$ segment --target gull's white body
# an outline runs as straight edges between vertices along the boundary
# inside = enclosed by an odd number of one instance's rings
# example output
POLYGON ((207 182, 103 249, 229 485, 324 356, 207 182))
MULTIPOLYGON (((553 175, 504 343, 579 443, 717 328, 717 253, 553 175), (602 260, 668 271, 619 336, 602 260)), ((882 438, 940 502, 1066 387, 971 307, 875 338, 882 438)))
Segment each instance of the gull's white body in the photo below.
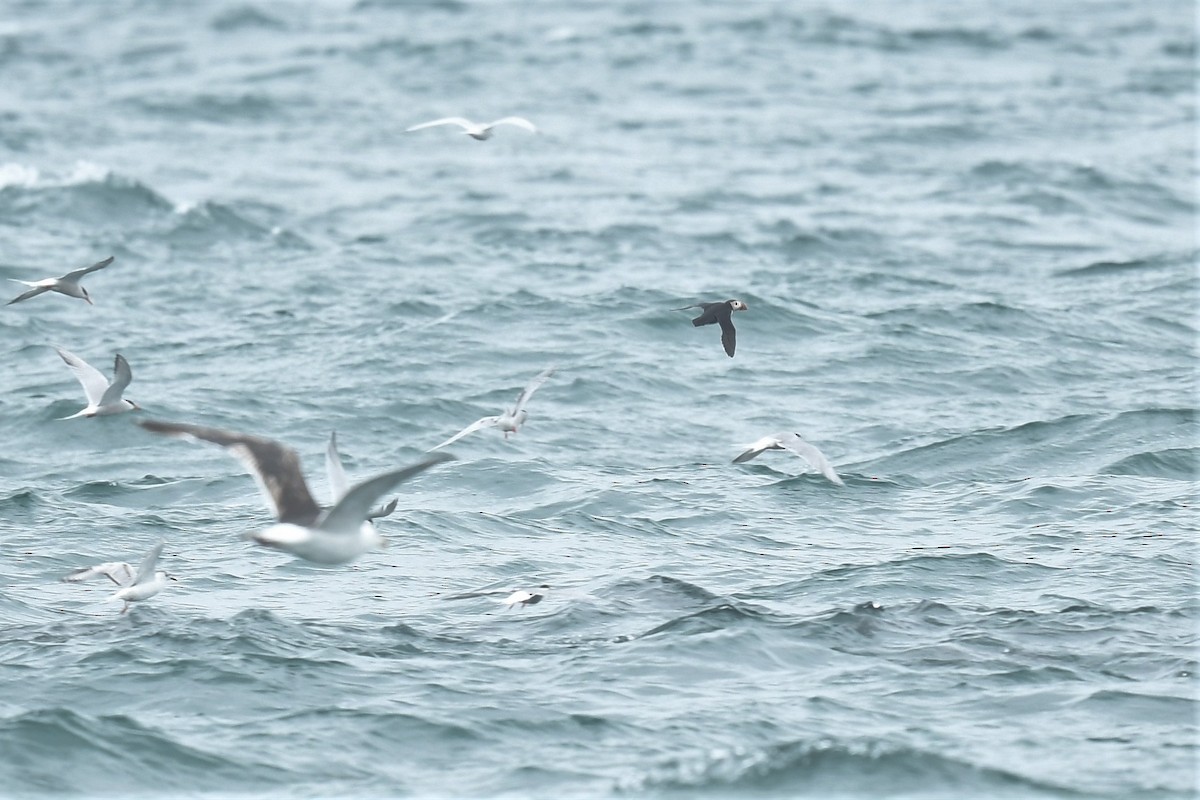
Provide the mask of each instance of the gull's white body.
POLYGON ((363 521, 355 530, 326 530, 288 523, 278 523, 264 530, 247 533, 246 538, 261 545, 285 551, 302 559, 322 565, 337 565, 347 563, 373 550, 381 549, 386 546, 385 540, 371 523, 363 521))
POLYGON ((432 448, 431 451, 440 449, 482 428, 494 427, 504 432, 506 439, 510 433, 515 434, 528 418, 526 406, 532 396, 542 384, 554 374, 556 367, 550 367, 537 375, 520 393, 513 408, 507 410, 500 415, 484 417, 471 424, 453 436, 432 448))
POLYGON ((110 257, 91 266, 70 272, 63 276, 55 278, 48 278, 33 282, 14 279, 9 279, 26 286, 31 289, 8 302, 9 305, 26 300, 44 293, 53 291, 67 296, 85 300, 89 305, 94 305, 86 289, 80 284, 80 280, 86 275, 109 265, 115 259, 110 257))
POLYGON ((481 141, 489 139, 494 135, 493 129, 497 126, 506 124, 522 128, 532 133, 538 133, 537 128, 529 121, 521 117, 509 116, 486 124, 476 123, 461 117, 448 117, 419 124, 408 128, 405 132, 410 132, 443 125, 456 125, 462 128, 462 133, 481 141))
POLYGON ((545 596, 545 591, 551 587, 544 584, 537 587, 537 591, 533 591, 521 589, 513 592, 501 602, 509 608, 518 605, 522 607, 539 603, 545 596))
POLYGON ((732 463, 742 463, 751 460, 767 450, 787 450, 803 458, 826 478, 837 485, 844 485, 843 481, 837 474, 830 462, 818 448, 805 440, 797 434, 789 432, 784 432, 764 437, 747 446, 745 450, 734 459, 732 463))
POLYGON ((138 409, 137 404, 122 398, 122 394, 132 379, 131 371, 127 361, 118 353, 115 358, 114 377, 111 382, 97 370, 77 356, 60 348, 55 347, 56 351, 72 371, 84 390, 89 404, 78 413, 60 419, 113 415, 138 409))
POLYGON ((63 581, 78 582, 100 575, 107 577, 121 587, 109 598, 123 601, 122 615, 128 611, 130 603, 145 600, 156 595, 164 588, 169 577, 165 571, 156 571, 157 562, 164 545, 160 542, 144 558, 136 573, 129 564, 122 562, 107 562, 77 571, 64 577, 63 581))

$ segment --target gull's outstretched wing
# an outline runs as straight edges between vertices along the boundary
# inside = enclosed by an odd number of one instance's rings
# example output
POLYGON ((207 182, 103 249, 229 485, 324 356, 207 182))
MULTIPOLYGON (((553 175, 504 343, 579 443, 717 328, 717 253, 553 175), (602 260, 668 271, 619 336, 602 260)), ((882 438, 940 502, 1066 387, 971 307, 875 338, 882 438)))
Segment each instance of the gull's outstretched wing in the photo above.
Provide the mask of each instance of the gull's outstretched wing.
POLYGON ((165 544, 160 542, 145 556, 139 567, 133 583, 135 585, 146 583, 154 580, 157 562, 165 544))
POLYGON ((73 281, 77 281, 87 274, 104 268, 110 265, 113 261, 115 257, 111 256, 90 266, 72 271, 63 276, 60 280, 73 281))
POLYGON ((71 370, 82 386, 90 405, 98 405, 109 389, 109 382, 100 372, 77 356, 56 346, 56 351, 71 370))
POLYGON ((777 438, 773 436, 764 437, 749 445, 743 452, 733 459, 733 463, 742 463, 753 459, 762 453, 769 449, 775 448, 776 449, 780 448, 777 438))
POLYGON ((471 121, 460 117, 447 117, 415 125, 406 129, 406 132, 410 132, 437 126, 446 125, 457 125, 465 129, 470 129, 475 126, 471 121))
POLYGON ((516 126, 524 129, 532 133, 536 133, 539 131, 534 124, 524 118, 515 116, 511 116, 502 118, 488 124, 487 128, 493 128, 499 125, 506 124, 516 126))
POLYGON ((131 369, 126 359, 120 354, 116 354, 114 364, 114 377, 112 383, 110 383, 100 399, 99 405, 107 405, 115 403, 120 400, 124 391, 132 380, 131 369))
POLYGON ((450 444, 480 429, 487 427, 495 426, 500 419, 500 415, 482 418, 469 425, 448 439, 430 449, 430 452, 437 450, 450 444))
POLYGON ((326 472, 331 491, 331 502, 335 504, 343 498, 349 489, 348 479, 341 461, 336 441, 336 432, 332 432, 325 455, 325 462, 326 472))
POLYGON ((378 498, 399 484, 438 464, 455 459, 451 454, 441 453, 429 456, 410 466, 383 474, 359 484, 353 488, 317 522, 317 527, 326 532, 358 535, 361 524, 366 520, 378 498))
POLYGON ((130 564, 123 562, 106 562, 101 564, 81 569, 64 576, 62 580, 66 582, 79 582, 87 580, 98 575, 102 575, 109 578, 117 586, 124 587, 132 584, 135 578, 135 574, 130 564))
POLYGON ((838 475, 829 461, 819 449, 795 433, 782 433, 775 436, 781 447, 800 456, 817 469, 830 481, 839 485, 844 485, 843 480, 838 475))
POLYGON ((295 451, 280 443, 268 439, 235 432, 186 424, 142 420, 137 423, 142 427, 156 433, 207 441, 224 447, 241 460, 255 478, 265 498, 279 521, 306 526, 313 524, 321 514, 321 509, 313 498, 303 477, 300 460, 295 451))
POLYGON ((518 416, 534 393, 555 373, 556 367, 551 366, 537 375, 522 391, 518 396, 512 414, 518 416))

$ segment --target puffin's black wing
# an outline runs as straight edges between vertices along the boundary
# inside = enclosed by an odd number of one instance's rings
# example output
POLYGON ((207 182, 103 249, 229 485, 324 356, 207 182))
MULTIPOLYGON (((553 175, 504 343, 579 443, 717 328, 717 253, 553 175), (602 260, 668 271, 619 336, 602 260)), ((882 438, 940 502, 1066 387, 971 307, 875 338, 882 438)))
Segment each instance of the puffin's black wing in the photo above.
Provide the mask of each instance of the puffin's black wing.
POLYGON ((728 311, 719 317, 719 322, 722 332, 722 343, 725 351, 729 357, 733 357, 735 352, 736 342, 736 332, 732 322, 730 312, 728 311))
POLYGON ((702 303, 695 306, 703 309, 702 313, 692 320, 692 324, 697 327, 716 323, 720 321, 722 316, 727 320, 730 312, 727 303, 721 303, 702 303), (723 315, 721 308, 726 309, 723 315))

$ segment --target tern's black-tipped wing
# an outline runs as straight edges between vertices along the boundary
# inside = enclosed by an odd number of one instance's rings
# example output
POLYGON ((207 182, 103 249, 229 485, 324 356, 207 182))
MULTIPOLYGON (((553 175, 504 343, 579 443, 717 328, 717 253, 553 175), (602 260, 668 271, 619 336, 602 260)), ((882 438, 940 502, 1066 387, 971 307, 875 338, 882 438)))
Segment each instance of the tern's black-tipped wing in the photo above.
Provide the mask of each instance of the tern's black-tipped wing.
POLYGON ((309 491, 302 473, 300 459, 294 450, 273 440, 230 431, 191 425, 150 420, 138 421, 142 427, 156 433, 207 441, 224 447, 241 460, 257 481, 264 496, 279 521, 306 526, 312 525, 321 515, 321 510, 309 491))

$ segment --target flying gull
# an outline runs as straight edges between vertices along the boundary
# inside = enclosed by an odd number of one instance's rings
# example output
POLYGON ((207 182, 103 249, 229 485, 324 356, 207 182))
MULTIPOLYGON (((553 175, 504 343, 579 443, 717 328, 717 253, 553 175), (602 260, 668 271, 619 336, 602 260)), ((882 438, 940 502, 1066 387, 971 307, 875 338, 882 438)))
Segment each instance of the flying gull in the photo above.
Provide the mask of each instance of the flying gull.
POLYGON ((111 256, 106 259, 96 263, 89 267, 78 269, 58 278, 48 278, 33 282, 14 279, 9 279, 32 288, 10 301, 8 305, 20 302, 50 291, 57 292, 68 296, 82 299, 94 306, 87 290, 78 282, 89 273, 105 268, 115 259, 111 256))
POLYGON ((56 351, 72 371, 84 389, 88 403, 87 407, 72 415, 60 419, 69 419, 111 415, 141 409, 136 403, 122 398, 122 394, 131 381, 132 377, 128 361, 120 354, 115 355, 114 377, 111 382, 97 370, 77 356, 63 349, 55 347, 56 351))
POLYGON ((748 310, 748 306, 742 300, 732 299, 723 302, 694 304, 673 310, 686 310, 694 308, 702 308, 702 313, 692 320, 692 324, 697 327, 715 323, 719 323, 722 333, 722 343, 725 351, 730 358, 734 356, 736 344, 736 332, 731 319, 732 312, 748 310))
POLYGON ((520 605, 522 608, 528 605, 535 605, 543 600, 546 592, 550 587, 546 584, 542 584, 532 591, 528 590, 517 590, 501 601, 508 608, 520 605))
POLYGON ((423 123, 407 128, 405 132, 411 132, 437 126, 448 125, 457 125, 463 128, 463 133, 477 140, 483 141, 489 139, 494 135, 493 128, 499 125, 507 124, 522 128, 532 133, 537 133, 538 129, 529 121, 521 117, 510 116, 485 124, 476 123, 461 117, 447 117, 423 123))
POLYGON ((433 447, 431 451, 440 449, 482 428, 495 427, 503 431, 507 440, 509 433, 515 434, 527 418, 528 414, 525 408, 531 397, 546 380, 554 374, 556 367, 550 367, 537 375, 520 393, 513 408, 507 410, 501 415, 484 417, 476 421, 445 441, 433 447))
POLYGON ((368 521, 376 500, 399 484, 454 456, 446 454, 430 455, 413 465, 384 473, 350 488, 332 508, 322 511, 311 494, 303 476, 299 457, 293 449, 272 440, 236 432, 185 424, 146 420, 138 422, 143 428, 156 433, 211 442, 227 449, 244 464, 254 477, 277 520, 276 524, 260 531, 249 533, 245 536, 261 545, 285 551, 305 560, 328 565, 347 563, 370 550, 385 546, 385 540, 368 521))
MULTIPOLYGON (((348 479, 340 458, 340 454, 337 447, 336 432, 332 432, 326 451, 325 458, 326 473, 331 489, 331 501, 334 505, 341 500, 347 493, 349 489, 348 479)), ((397 506, 398 497, 386 505, 371 512, 367 517, 368 522, 387 516, 394 512, 397 506)))
POLYGON ((743 452, 733 459, 733 463, 743 463, 751 460, 767 450, 787 450, 803 458, 832 482, 839 485, 845 485, 825 456, 817 447, 806 441, 798 433, 784 432, 761 438, 750 445, 743 452))
POLYGON ((165 587, 167 578, 176 580, 164 571, 156 571, 156 565, 165 544, 160 542, 144 558, 136 573, 127 562, 108 562, 78 570, 63 577, 64 582, 80 582, 99 575, 107 577, 121 588, 110 598, 125 601, 121 613, 127 613, 131 603, 147 599, 156 595, 165 587))

